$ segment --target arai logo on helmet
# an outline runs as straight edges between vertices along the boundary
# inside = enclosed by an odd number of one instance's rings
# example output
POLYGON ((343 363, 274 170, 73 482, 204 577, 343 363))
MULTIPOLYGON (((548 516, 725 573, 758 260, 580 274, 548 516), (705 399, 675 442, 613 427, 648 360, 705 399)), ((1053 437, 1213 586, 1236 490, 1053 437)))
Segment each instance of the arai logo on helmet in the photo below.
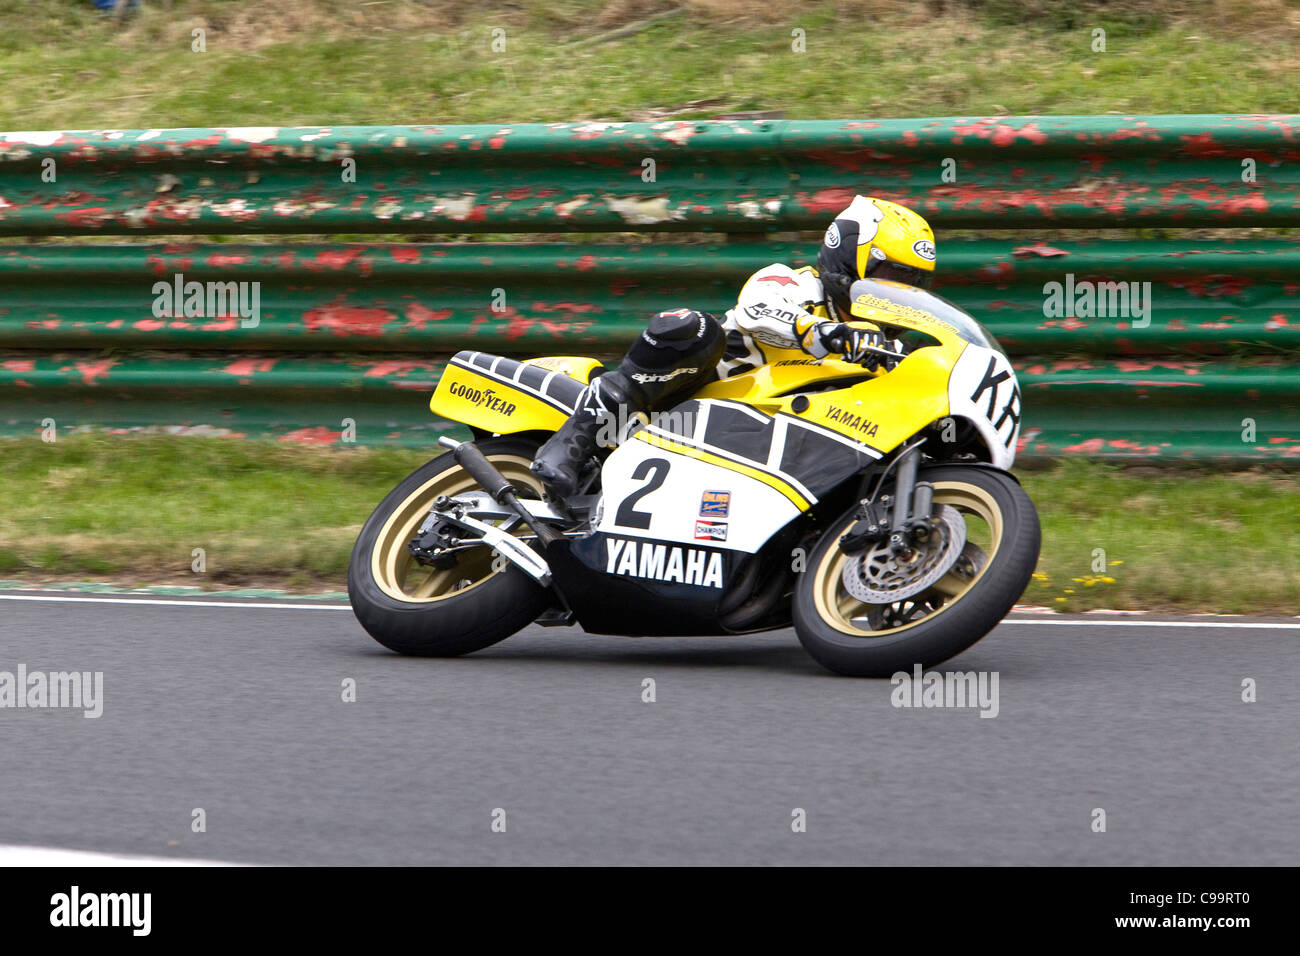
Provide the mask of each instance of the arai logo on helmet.
POLYGON ((934 244, 928 240, 919 240, 914 243, 913 248, 914 253, 919 257, 926 260, 933 261, 936 259, 934 244))
POLYGON ((824 244, 829 248, 838 248, 841 242, 841 237, 839 228, 837 223, 833 222, 827 229, 824 238, 824 244))

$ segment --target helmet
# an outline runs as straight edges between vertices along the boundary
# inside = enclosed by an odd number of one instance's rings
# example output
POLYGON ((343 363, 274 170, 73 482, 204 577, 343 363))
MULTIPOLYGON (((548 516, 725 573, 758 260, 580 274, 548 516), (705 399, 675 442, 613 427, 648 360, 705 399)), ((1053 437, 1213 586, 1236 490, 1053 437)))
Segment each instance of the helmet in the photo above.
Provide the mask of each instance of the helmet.
POLYGON ((849 287, 860 278, 889 279, 929 289, 936 258, 933 231, 924 218, 907 208, 884 200, 858 195, 835 219, 826 231, 817 261, 819 277, 840 318, 846 320, 850 314, 849 287))

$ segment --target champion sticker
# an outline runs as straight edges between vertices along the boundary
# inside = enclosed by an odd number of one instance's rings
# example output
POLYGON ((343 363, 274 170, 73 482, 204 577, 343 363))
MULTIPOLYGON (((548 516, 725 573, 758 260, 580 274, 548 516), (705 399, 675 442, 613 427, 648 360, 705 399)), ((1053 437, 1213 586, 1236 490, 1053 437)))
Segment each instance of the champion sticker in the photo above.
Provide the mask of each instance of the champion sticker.
POLYGON ((913 246, 913 250, 916 255, 921 258, 930 261, 934 261, 936 257, 935 250, 933 243, 928 240, 917 240, 913 246))
POLYGON ((705 491, 702 497, 699 515, 703 518, 728 518, 731 495, 730 491, 705 491))
POLYGON ((726 522, 720 522, 701 520, 697 520, 695 524, 695 539, 703 540, 726 541, 727 531, 728 526, 726 522))

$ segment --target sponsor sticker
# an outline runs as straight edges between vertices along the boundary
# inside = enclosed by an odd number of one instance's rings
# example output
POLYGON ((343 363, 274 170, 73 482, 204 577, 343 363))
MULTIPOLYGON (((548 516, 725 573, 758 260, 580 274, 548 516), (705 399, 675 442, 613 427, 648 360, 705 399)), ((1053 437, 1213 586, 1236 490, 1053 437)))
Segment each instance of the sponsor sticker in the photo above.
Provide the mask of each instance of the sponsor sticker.
POLYGON ((699 372, 699 368, 693 367, 691 368, 679 368, 667 373, 659 374, 634 373, 631 377, 635 380, 642 383, 657 382, 667 382, 679 375, 688 374, 695 374, 699 372))
POLYGON ((705 491, 702 497, 699 515, 703 518, 728 518, 731 495, 730 491, 705 491))
POLYGON ((829 248, 837 248, 841 242, 841 234, 837 223, 833 222, 827 229, 824 238, 824 244, 829 248))
POLYGON ((784 336, 770 330, 759 328, 748 331, 750 337, 762 343, 785 349, 795 349, 799 348, 798 340, 791 336, 784 336))
POLYGON ((695 524, 695 539, 700 540, 707 540, 726 541, 727 531, 728 526, 726 522, 720 522, 701 520, 697 520, 695 524))
POLYGON ((479 388, 463 383, 453 381, 449 386, 448 390, 451 395, 461 398, 476 405, 509 417, 516 411, 517 406, 492 388, 479 388))
POLYGON ((664 544, 649 541, 617 538, 605 539, 608 551, 606 573, 639 578, 661 582, 722 589, 724 585, 722 552, 664 544))
POLYGON ((855 429, 868 437, 876 437, 878 430, 878 425, 870 420, 834 406, 828 406, 825 418, 840 423, 843 427, 855 429))
POLYGON ((765 303, 756 303, 745 310, 753 318, 769 318, 782 321, 792 322, 799 316, 795 312, 775 306, 770 306, 765 303))
POLYGON ((916 255, 921 258, 930 261, 934 261, 936 257, 935 250, 933 243, 928 240, 917 240, 913 246, 913 250, 916 255))

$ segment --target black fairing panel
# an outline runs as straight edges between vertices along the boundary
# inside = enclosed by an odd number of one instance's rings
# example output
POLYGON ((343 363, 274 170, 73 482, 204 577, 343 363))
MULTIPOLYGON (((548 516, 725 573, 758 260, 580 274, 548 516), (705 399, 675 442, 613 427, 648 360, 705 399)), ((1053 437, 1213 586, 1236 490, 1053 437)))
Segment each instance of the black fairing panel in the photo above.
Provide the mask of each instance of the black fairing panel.
POLYGON ((590 633, 655 636, 726 634, 718 622, 718 607, 745 560, 753 557, 747 553, 596 533, 587 537, 556 542, 545 553, 558 589, 564 594, 579 623, 590 633), (722 587, 658 579, 671 574, 673 548, 680 552, 680 566, 697 581, 705 577, 704 569, 713 568, 721 580, 722 587), (635 573, 630 572, 625 551, 630 546, 635 549, 635 573), (613 559, 615 573, 606 571, 613 559))

